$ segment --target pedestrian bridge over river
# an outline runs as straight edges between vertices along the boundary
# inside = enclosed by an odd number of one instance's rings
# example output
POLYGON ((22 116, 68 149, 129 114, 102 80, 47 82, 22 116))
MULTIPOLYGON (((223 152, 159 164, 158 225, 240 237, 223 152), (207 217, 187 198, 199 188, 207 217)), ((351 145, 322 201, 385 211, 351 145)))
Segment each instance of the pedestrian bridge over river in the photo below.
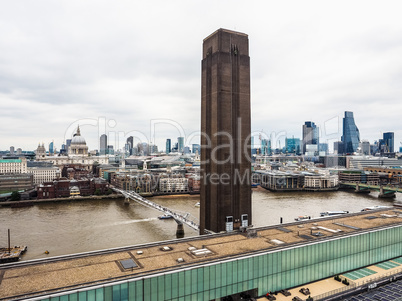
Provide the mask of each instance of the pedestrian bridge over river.
POLYGON ((171 215, 175 220, 178 224, 182 223, 196 230, 199 230, 199 222, 197 218, 193 216, 189 213, 184 213, 162 206, 143 197, 134 191, 126 191, 121 189, 115 188, 111 188, 115 191, 122 194, 127 198, 150 208, 157 210, 165 214, 171 215))

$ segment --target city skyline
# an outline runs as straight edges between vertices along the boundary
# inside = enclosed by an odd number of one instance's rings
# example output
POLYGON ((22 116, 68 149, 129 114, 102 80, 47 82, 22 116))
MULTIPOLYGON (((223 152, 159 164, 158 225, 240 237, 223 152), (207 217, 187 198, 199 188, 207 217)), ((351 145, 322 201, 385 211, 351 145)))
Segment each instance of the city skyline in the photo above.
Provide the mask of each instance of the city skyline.
MULTIPOLYGON (((7 150, 11 146, 33 151, 43 141, 47 147, 52 140, 58 150, 65 141, 67 128, 91 120, 95 122, 104 117, 107 122, 106 131, 125 132, 137 131, 149 136, 151 120, 171 120, 181 125, 187 136, 199 130, 200 116, 201 39, 217 28, 226 28, 248 33, 252 39, 251 100, 251 124, 253 132, 262 131, 268 134, 286 132, 287 137, 301 137, 300 125, 309 120, 316 123, 323 136, 332 141, 341 140, 343 111, 352 111, 360 131, 360 138, 372 142, 381 138, 384 132, 395 132, 395 149, 399 149, 402 133, 397 114, 402 107, 399 97, 402 93, 399 82, 402 59, 399 54, 402 26, 394 6, 398 2, 388 2, 379 6, 370 1, 345 2, 273 3, 262 6, 262 2, 247 4, 239 2, 229 6, 227 2, 216 4, 213 12, 204 10, 205 4, 183 5, 177 10, 178 3, 141 4, 119 3, 111 7, 102 1, 82 3, 74 1, 58 5, 48 1, 39 1, 40 5, 27 2, 23 4, 8 2, 0 14, 1 51, 0 55, 1 69, 0 98, 2 105, 2 121, 7 125, 2 128, 0 150, 7 150), (140 14, 152 10, 153 15, 140 14)), ((148 139, 162 148, 167 137, 174 139, 182 135, 172 126, 156 126, 156 140, 148 139)), ((100 132, 97 126, 82 124, 81 129, 90 149, 98 149, 100 132)), ((124 148, 124 140, 118 147, 124 148)))

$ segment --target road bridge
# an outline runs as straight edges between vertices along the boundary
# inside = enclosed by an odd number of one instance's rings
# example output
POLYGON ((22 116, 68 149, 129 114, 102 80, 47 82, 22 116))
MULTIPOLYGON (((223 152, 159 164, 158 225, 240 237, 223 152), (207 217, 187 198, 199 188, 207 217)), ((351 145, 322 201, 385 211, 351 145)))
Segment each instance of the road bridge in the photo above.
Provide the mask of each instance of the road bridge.
POLYGON ((116 192, 120 193, 127 198, 147 207, 157 210, 165 214, 171 215, 179 225, 181 224, 185 224, 191 228, 199 231, 199 222, 197 218, 188 213, 179 212, 175 210, 162 206, 143 197, 134 191, 126 191, 121 189, 115 188, 111 188, 116 192))

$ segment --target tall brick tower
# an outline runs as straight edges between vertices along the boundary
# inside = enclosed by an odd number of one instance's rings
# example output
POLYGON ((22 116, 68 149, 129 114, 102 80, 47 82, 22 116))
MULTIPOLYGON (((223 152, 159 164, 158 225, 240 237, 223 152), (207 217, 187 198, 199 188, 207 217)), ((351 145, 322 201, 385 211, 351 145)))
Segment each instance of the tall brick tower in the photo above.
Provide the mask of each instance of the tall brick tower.
POLYGON ((248 38, 246 34, 223 29, 219 29, 203 40, 201 111, 201 177, 200 234, 205 234, 205 229, 215 232, 236 230, 243 226, 251 225, 251 162, 250 135, 251 131, 250 118, 250 62, 248 42, 248 38))

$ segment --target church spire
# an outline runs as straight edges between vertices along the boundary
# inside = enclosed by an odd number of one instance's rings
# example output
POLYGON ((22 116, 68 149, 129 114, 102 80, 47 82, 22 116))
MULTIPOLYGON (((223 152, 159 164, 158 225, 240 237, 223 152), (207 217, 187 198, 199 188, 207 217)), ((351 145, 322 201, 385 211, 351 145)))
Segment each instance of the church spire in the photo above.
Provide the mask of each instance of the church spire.
POLYGON ((78 124, 77 132, 76 135, 79 136, 80 136, 80 129, 78 124))

